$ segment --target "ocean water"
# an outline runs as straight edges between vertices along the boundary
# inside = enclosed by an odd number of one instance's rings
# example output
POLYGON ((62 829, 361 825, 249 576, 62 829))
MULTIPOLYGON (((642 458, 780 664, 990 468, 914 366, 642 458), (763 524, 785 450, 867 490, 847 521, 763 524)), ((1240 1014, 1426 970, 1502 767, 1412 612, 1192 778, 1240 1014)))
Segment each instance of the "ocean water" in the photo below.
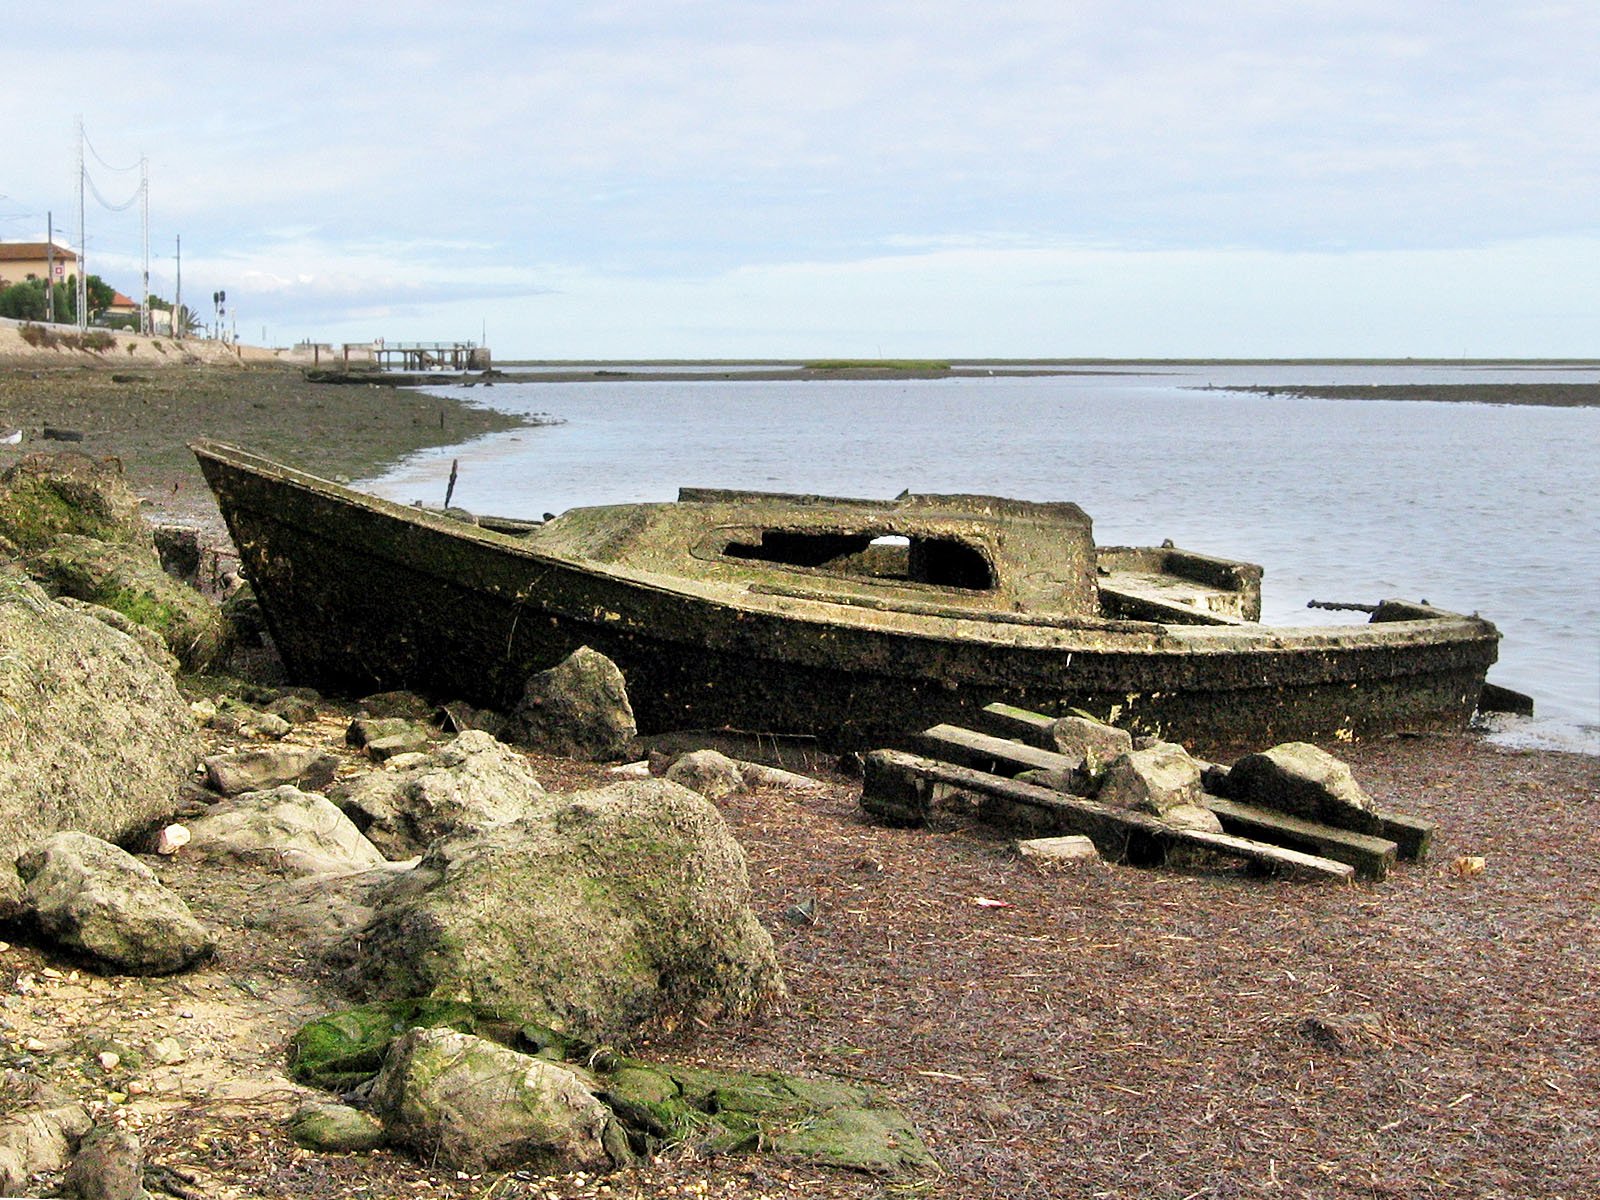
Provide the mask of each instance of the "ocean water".
POLYGON ((1340 616, 1306 609, 1308 600, 1371 602, 1386 597, 1417 599, 1495 620, 1504 636, 1492 680, 1535 696, 1538 718, 1500 736, 1527 744, 1600 750, 1600 409, 1320 399, 1226 391, 1245 384, 1461 382, 1594 380, 1593 370, 1268 365, 1127 370, 1111 374, 878 381, 509 382, 463 392, 468 399, 509 411, 550 414, 563 424, 502 433, 415 456, 363 488, 397 500, 442 503, 452 460, 460 461, 454 502, 475 511, 527 517, 587 504, 672 499, 680 485, 742 487, 877 497, 912 491, 964 491, 1077 502, 1091 515, 1101 544, 1156 544, 1167 537, 1184 548, 1257 562, 1265 567, 1263 620, 1280 625, 1324 623, 1340 616))

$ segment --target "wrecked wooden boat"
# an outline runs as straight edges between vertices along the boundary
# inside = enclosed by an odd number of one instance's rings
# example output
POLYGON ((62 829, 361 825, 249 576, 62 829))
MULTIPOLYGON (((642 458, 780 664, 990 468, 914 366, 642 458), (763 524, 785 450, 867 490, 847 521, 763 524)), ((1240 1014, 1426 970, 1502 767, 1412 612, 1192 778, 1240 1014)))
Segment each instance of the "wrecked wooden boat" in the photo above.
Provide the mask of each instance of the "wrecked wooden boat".
POLYGON ((1260 625, 1260 567, 1173 548, 1095 547, 1090 520, 1077 505, 958 495, 904 495, 890 501, 685 488, 677 501, 575 509, 544 523, 490 528, 362 494, 226 445, 194 445, 286 666, 295 680, 349 695, 399 687, 503 710, 515 705, 527 677, 586 644, 613 658, 625 674, 641 732, 717 728, 814 735, 836 748, 886 745, 935 721, 959 722, 997 701, 1056 715, 1077 709, 1137 731, 1209 745, 1462 729, 1472 714, 1500 636, 1491 622, 1418 604, 1384 600, 1365 624, 1289 628, 1260 625))

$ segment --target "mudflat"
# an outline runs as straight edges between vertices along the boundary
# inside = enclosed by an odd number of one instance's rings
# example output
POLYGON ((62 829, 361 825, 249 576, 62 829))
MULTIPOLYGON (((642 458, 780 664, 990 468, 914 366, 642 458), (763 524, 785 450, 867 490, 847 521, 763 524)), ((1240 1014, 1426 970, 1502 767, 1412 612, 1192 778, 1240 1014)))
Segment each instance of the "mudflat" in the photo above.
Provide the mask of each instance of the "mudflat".
POLYGON ((411 452, 521 425, 523 419, 469 403, 385 385, 339 385, 309 382, 298 367, 279 365, 183 365, 148 367, 6 365, 0 360, 0 434, 21 429, 21 443, 0 445, 0 471, 25 452, 70 450, 119 461, 129 484, 160 517, 214 523, 217 512, 187 444, 198 437, 234 442, 323 476, 358 478, 376 473, 411 452))

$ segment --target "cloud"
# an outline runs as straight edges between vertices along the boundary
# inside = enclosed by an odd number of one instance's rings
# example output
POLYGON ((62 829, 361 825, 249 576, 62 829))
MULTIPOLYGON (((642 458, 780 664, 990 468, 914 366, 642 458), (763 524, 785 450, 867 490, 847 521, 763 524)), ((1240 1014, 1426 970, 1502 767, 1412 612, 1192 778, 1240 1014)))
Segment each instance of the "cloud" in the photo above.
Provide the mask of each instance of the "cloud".
MULTIPOLYGON (((114 162, 150 156, 152 237, 164 254, 181 233, 199 291, 240 287, 331 320, 343 295, 363 319, 375 297, 429 294, 462 306, 542 294, 557 276, 696 303, 712 280, 784 279, 794 263, 814 263, 848 283, 878 276, 860 265, 882 259, 913 279, 945 250, 1030 251, 1049 277, 1079 278, 1078 267, 1053 261, 1062 246, 1140 253, 1305 253, 1461 251, 1593 234, 1600 177, 1600 84, 1588 48, 1600 40, 1600 9, 1582 3, 1458 6, 1246 0, 1220 8, 1161 0, 1139 5, 1019 1, 984 8, 955 0, 821 0, 801 7, 716 0, 645 0, 587 5, 466 2, 444 19, 422 0, 335 5, 289 0, 266 9, 166 0, 142 6, 138 20, 106 21, 103 5, 8 14, 12 53, 50 60, 52 75, 84 81, 66 109, 19 72, 0 78, 12 216, 73 209, 74 114, 81 109, 96 146, 114 162)), ((90 209, 91 253, 107 261, 137 253, 137 224, 90 209)), ((730 337, 804 316, 752 302, 725 314, 730 337)), ((979 294, 1016 283, 999 253, 969 284, 979 294)), ((1240 321, 1275 325, 1272 306, 1240 321)))

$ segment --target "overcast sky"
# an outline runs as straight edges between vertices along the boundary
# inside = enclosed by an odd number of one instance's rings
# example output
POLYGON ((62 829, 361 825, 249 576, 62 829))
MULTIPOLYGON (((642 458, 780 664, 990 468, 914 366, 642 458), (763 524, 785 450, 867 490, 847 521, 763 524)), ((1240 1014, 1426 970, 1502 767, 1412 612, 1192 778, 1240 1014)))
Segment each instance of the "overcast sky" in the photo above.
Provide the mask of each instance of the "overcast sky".
MULTIPOLYGON (((223 288, 244 341, 486 339, 499 357, 1108 356, 1552 356, 1600 353, 1600 4, 1582 2, 1033 0, 641 0, 587 3, 286 0, 251 6, 177 0, 78 4, 9 6, 3 35, 7 61, 37 68, 0 74, 0 239, 42 238, 47 214, 76 243, 76 118, 84 118, 93 186, 112 205, 135 193, 138 173, 113 170, 149 158, 153 291, 171 298, 174 236, 182 235, 184 298, 209 314, 211 292, 223 288)), ((113 213, 89 196, 89 267, 130 296, 138 291, 138 209, 113 213)))

